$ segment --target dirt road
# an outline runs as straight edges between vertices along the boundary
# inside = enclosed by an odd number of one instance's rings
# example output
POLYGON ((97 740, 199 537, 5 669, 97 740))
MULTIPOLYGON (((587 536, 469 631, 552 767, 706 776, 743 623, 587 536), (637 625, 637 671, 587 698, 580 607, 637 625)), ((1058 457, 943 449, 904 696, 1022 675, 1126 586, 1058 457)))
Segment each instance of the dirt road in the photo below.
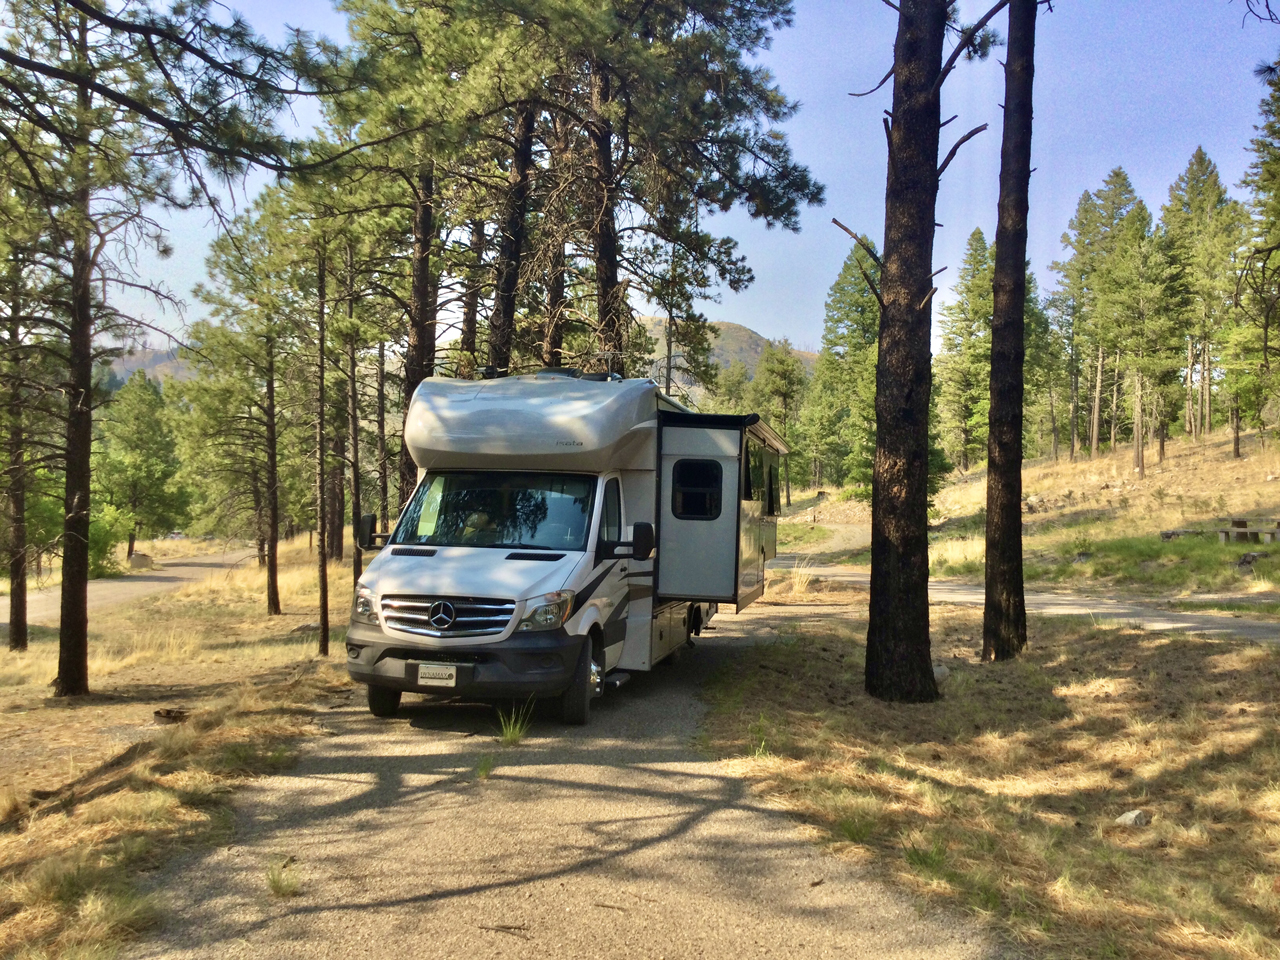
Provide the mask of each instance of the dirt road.
MULTIPOLYGON (((1088 616, 1101 623, 1139 624, 1145 630, 1182 632, 1210 636, 1229 636, 1260 642, 1280 643, 1280 623, 1251 620, 1242 616, 1173 611, 1142 602, 1075 595, 1026 592, 1025 597, 1028 612, 1046 616, 1088 616)), ((930 603, 973 604, 980 605, 985 602, 983 585, 933 579, 929 583, 930 603)), ((814 564, 807 571, 818 578, 848 582, 869 588, 870 574, 839 565, 814 564)), ((796 562, 793 556, 780 558, 769 566, 773 569, 787 569, 796 562)))
MULTIPOLYGON (((238 548, 224 553, 176 559, 165 562, 153 570, 132 572, 126 576, 89 581, 88 590, 88 608, 90 612, 106 607, 139 599, 146 596, 170 590, 223 573, 234 566, 256 556, 253 549, 238 548)), ((60 587, 52 587, 31 592, 28 596, 28 620, 34 624, 55 627, 60 623, 60 587)), ((0 603, 0 610, 8 614, 8 599, 0 603)))
POLYGON ((552 956, 570 958, 989 958, 1003 955, 970 919, 927 911, 910 897, 805 840, 797 823, 761 804, 728 762, 709 762, 692 747, 702 710, 696 697, 699 684, 742 644, 774 636, 787 612, 753 611, 724 619, 692 651, 596 701, 590 726, 572 729, 541 719, 522 746, 502 749, 495 740, 496 719, 488 708, 407 706, 396 721, 375 721, 358 701, 334 709, 324 720, 334 735, 308 745, 295 771, 252 784, 239 800, 235 843, 173 866, 154 882, 169 908, 167 923, 128 954, 140 958, 430 958, 552 956), (296 900, 271 897, 265 872, 292 856, 304 885, 296 900), (497 765, 486 780, 476 768, 488 754, 497 765))

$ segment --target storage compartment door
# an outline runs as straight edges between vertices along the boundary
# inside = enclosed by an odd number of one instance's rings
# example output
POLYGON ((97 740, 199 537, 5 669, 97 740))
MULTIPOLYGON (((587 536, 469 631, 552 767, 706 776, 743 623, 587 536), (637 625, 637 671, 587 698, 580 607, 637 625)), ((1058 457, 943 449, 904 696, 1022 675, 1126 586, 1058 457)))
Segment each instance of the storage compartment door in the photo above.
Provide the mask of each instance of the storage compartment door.
POLYGON ((657 569, 658 573, 657 593, 663 598, 717 601, 734 600, 738 550, 740 430, 704 427, 663 426, 662 443, 657 569))

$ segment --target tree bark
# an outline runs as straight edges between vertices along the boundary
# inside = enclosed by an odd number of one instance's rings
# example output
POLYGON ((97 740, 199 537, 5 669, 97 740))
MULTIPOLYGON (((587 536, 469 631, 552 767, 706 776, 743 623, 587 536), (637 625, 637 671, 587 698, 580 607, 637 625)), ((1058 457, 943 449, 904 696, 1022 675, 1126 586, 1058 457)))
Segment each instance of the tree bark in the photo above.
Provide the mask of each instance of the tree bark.
POLYGON ((478 311, 483 274, 482 267, 486 237, 484 220, 472 220, 469 248, 471 260, 467 268, 467 284, 463 301, 463 314, 459 345, 458 376, 465 379, 473 376, 478 367, 477 352, 477 333, 478 311))
POLYGON ((1103 347, 1099 345, 1098 352, 1096 381, 1093 400, 1090 436, 1090 460, 1096 459, 1098 455, 1101 425, 1101 398, 1103 378, 1104 356, 1103 347))
MULTIPOLYGON (((431 294, 431 249, 435 231, 434 162, 426 159, 419 167, 414 205, 410 311, 405 353, 403 405, 406 423, 414 392, 423 379, 433 375, 435 344, 435 312, 434 298, 431 294)), ((407 445, 402 441, 399 460, 400 471, 399 497, 402 508, 416 484, 417 469, 407 445)))
POLYGON ((1027 215, 1032 141, 1034 52, 1037 0, 1010 0, 998 216, 995 244, 991 341, 983 660, 1012 660, 1026 645, 1026 618, 1023 571, 1021 499, 1022 440, 1024 388, 1027 215))
POLYGON ((546 367, 553 368, 562 366, 563 326, 568 306, 568 300, 566 294, 566 262, 563 242, 558 241, 553 253, 547 281, 548 293, 548 307, 543 346, 543 362, 546 367))
MULTIPOLYGON (((91 237, 89 162, 83 146, 77 150, 73 208, 75 221, 72 228, 70 311, 68 317, 67 418, 65 430, 65 456, 63 557, 60 612, 58 673, 53 685, 56 698, 88 694, 87 588, 90 569, 89 543, 91 482, 93 361, 92 346, 94 321, 92 295, 93 255, 91 237)), ((88 43, 86 18, 81 14, 77 41, 79 65, 87 60, 88 43)), ((77 93, 80 116, 85 117, 90 107, 90 94, 82 86, 77 93)))
POLYGON ((265 341, 266 355, 264 420, 266 447, 266 506, 267 512, 266 547, 267 601, 268 615, 282 615, 278 575, 280 511, 279 503, 278 434, 276 399, 276 341, 274 336, 268 336, 265 341))
POLYGON ((325 383, 326 259, 326 254, 322 246, 318 256, 317 375, 317 449, 316 472, 317 546, 319 597, 319 633, 318 654, 325 657, 329 656, 329 622, 326 535, 326 447, 325 414, 327 401, 325 383))
POLYGON ((878 428, 873 473, 872 561, 865 683, 868 694, 886 701, 925 702, 937 699, 938 691, 932 668, 929 637, 927 507, 930 380, 931 279, 937 190, 940 117, 939 82, 948 8, 948 0, 901 0, 894 56, 894 81, 886 192, 886 206, 875 407, 878 428))
POLYGON ((376 415, 379 498, 380 529, 384 531, 389 530, 389 482, 387 460, 386 430, 386 341, 379 341, 376 390, 377 394, 377 406, 376 415))
POLYGON ((9 337, 12 364, 7 409, 9 428, 7 440, 7 468, 6 473, 10 527, 8 549, 8 566, 10 587, 9 606, 9 650, 19 652, 28 649, 27 589, 26 466, 26 450, 23 409, 22 373, 19 349, 21 335, 18 303, 11 303, 9 337))
POLYGON ((592 232, 596 274, 599 337, 606 371, 625 376, 624 354, 627 313, 624 291, 619 280, 619 242, 616 224, 616 185, 613 152, 613 124, 606 114, 612 99, 611 80, 605 65, 597 61, 591 64, 590 78, 591 122, 587 128, 595 157, 595 209, 592 215, 592 232))
POLYGON ((513 130, 513 152, 499 228, 499 247, 495 269, 495 296, 494 311, 490 321, 489 364, 499 376, 509 376, 515 333, 516 298, 526 231, 535 113, 531 105, 521 104, 516 111, 513 130))

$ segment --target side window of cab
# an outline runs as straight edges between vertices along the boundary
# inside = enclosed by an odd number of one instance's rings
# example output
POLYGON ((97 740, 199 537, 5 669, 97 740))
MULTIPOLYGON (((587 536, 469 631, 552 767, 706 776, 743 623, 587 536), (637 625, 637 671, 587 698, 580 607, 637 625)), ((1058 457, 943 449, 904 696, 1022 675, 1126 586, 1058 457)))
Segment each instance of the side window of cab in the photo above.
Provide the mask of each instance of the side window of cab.
POLYGON ((605 485, 600 528, 600 539, 605 541, 618 542, 622 541, 622 521, 620 483, 616 477, 607 481, 605 485))

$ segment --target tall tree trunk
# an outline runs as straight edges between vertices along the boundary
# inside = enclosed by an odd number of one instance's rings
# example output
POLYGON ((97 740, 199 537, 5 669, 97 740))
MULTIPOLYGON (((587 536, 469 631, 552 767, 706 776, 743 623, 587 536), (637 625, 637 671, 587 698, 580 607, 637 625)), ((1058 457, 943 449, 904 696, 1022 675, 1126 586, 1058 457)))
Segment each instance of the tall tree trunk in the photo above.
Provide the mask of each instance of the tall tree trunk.
POLYGON ((326 253, 322 247, 318 255, 317 376, 317 445, 316 478, 317 546, 319 595, 319 633, 318 654, 325 657, 329 656, 329 623, 326 533, 326 486, 327 482, 325 417, 327 400, 325 388, 326 294, 326 253))
POLYGON ((563 326, 568 306, 566 291, 566 262, 563 241, 556 241, 556 245, 553 249, 547 282, 548 292, 548 307, 543 346, 543 362, 546 367, 553 368, 562 366, 563 326))
POLYGON ((342 561, 345 551, 345 509, 346 505, 344 464, 346 451, 346 438, 344 404, 335 405, 334 427, 328 440, 330 447, 328 486, 327 543, 329 560, 342 561))
POLYGON ((1052 458, 1056 463, 1059 458, 1059 430, 1055 412, 1055 401, 1053 389, 1051 385, 1048 390, 1052 458))
POLYGON ((619 281, 619 243, 616 224, 616 183, 613 154, 613 125, 607 113, 612 99, 611 79, 605 66, 598 61, 592 63, 590 74, 591 122, 587 128, 593 148, 596 169, 594 174, 595 208, 591 215, 597 291, 597 305, 600 343, 607 371, 625 376, 624 356, 627 310, 624 290, 619 281))
POLYGON ((1202 418, 1201 435, 1206 437, 1212 433, 1212 411, 1211 407, 1212 391, 1210 368, 1210 345, 1207 335, 1202 342, 1201 357, 1201 374, 1202 418))
POLYGON ((1078 438, 1079 432, 1079 376, 1078 361, 1075 355, 1074 337, 1071 348, 1070 395, 1069 399, 1070 413, 1070 448, 1069 457, 1071 462, 1075 462, 1079 446, 1078 438))
POLYGON ((1103 347, 1099 344, 1096 371, 1097 369, 1093 401, 1090 434, 1090 459, 1094 461, 1098 457, 1101 426, 1101 399, 1103 379, 1104 357, 1103 347))
MULTIPOLYGON (((94 321, 92 295, 93 253, 91 245, 90 175, 89 160, 83 146, 76 151, 73 196, 70 309, 68 318, 67 415, 65 430, 65 452, 63 554, 60 612, 58 673, 54 683, 54 695, 60 697, 89 694, 87 592, 90 569, 89 541, 91 481, 93 361, 92 346, 94 321)), ((77 67, 87 62, 88 36, 86 17, 81 13, 79 20, 77 67)), ((89 92, 82 87, 78 89, 79 127, 84 127, 91 104, 89 92)), ((77 142, 84 143, 88 137, 77 137, 77 142)))
POLYGON ((385 341, 379 341, 376 390, 377 390, 377 449, 379 492, 380 529, 384 531, 389 530, 389 484, 387 460, 386 431, 386 348, 385 341))
POLYGON ((1027 224, 1033 117, 1032 100, 1037 0, 1010 0, 1008 54, 1005 69, 1005 99, 993 288, 989 415, 983 660, 1013 659, 1027 643, 1022 551, 1021 478, 1024 387, 1027 224))
POLYGON ((265 569, 267 565, 265 504, 262 479, 255 464, 251 474, 250 483, 254 514, 255 544, 257 561, 260 568, 265 569))
MULTIPOLYGON (((357 535, 362 508, 361 494, 359 443, 359 419, 356 340, 354 329, 347 342, 348 418, 348 427, 350 458, 350 488, 353 541, 352 560, 353 584, 357 583, 363 570, 361 549, 357 535)), ((353 321, 354 303, 351 298, 348 308, 348 319, 353 321)))
POLYGON ((9 650, 26 651, 28 647, 27 590, 26 460, 26 444, 23 412, 22 367, 20 356, 20 307, 16 302, 10 304, 9 348, 12 360, 7 409, 8 422, 6 483, 8 496, 9 519, 8 567, 10 588, 9 605, 9 650))
POLYGON ((463 301, 463 314, 459 345, 458 376, 465 379, 473 376, 478 367, 477 352, 477 333, 478 311, 483 274, 482 267, 486 236, 484 220, 472 220, 469 249, 471 259, 466 271, 467 283, 463 301))
POLYGON ((1113 385, 1110 414, 1110 431, 1109 452, 1113 454, 1116 449, 1119 401, 1120 367, 1120 353, 1117 348, 1113 372, 1113 385))
POLYGON ((1143 398, 1141 372, 1136 372, 1134 383, 1134 423, 1133 427, 1135 447, 1136 467, 1140 480, 1145 478, 1145 445, 1143 398))
POLYGON ((928 702, 939 697, 931 662, 929 630, 927 512, 929 414, 931 383, 930 326, 940 115, 939 88, 948 0, 901 0, 894 56, 894 86, 889 143, 880 320, 876 380, 876 447, 873 471, 872 561, 865 683, 868 694, 887 701, 928 702))
POLYGON ((1185 396, 1184 425, 1185 433, 1194 440, 1197 435, 1197 427, 1194 414, 1193 375, 1194 365, 1193 340, 1188 336, 1187 345, 1187 364, 1185 382, 1185 396))
POLYGON ((499 247, 495 271, 495 301, 490 323, 489 364, 498 376, 509 376, 515 332, 516 297, 525 238, 532 157, 535 109, 527 103, 516 108, 513 131, 513 152, 499 228, 499 247))
MULTIPOLYGON (((432 376, 435 347, 435 306, 431 291, 431 248, 435 230, 434 162, 426 159, 419 167, 414 200, 410 311, 404 363, 403 404, 406 423, 415 390, 424 378, 432 376)), ((417 469, 407 444, 403 443, 403 429, 399 463, 399 491, 400 507, 404 506, 416 483, 417 469)))
POLYGON ((1231 399, 1230 415, 1233 432, 1233 458, 1241 459, 1240 442, 1241 415, 1238 396, 1233 395, 1231 399))
POLYGON ((1158 464, 1163 464, 1165 457, 1165 445, 1168 431, 1166 423, 1162 421, 1158 426, 1157 430, 1158 452, 1158 464))
POLYGON ((268 336, 265 341, 266 353, 265 400, 264 419, 266 447, 266 493, 267 525, 266 532, 267 590, 266 599, 269 616, 282 614, 278 576, 280 512, 279 505, 278 433, 276 401, 276 341, 274 336, 268 336))

